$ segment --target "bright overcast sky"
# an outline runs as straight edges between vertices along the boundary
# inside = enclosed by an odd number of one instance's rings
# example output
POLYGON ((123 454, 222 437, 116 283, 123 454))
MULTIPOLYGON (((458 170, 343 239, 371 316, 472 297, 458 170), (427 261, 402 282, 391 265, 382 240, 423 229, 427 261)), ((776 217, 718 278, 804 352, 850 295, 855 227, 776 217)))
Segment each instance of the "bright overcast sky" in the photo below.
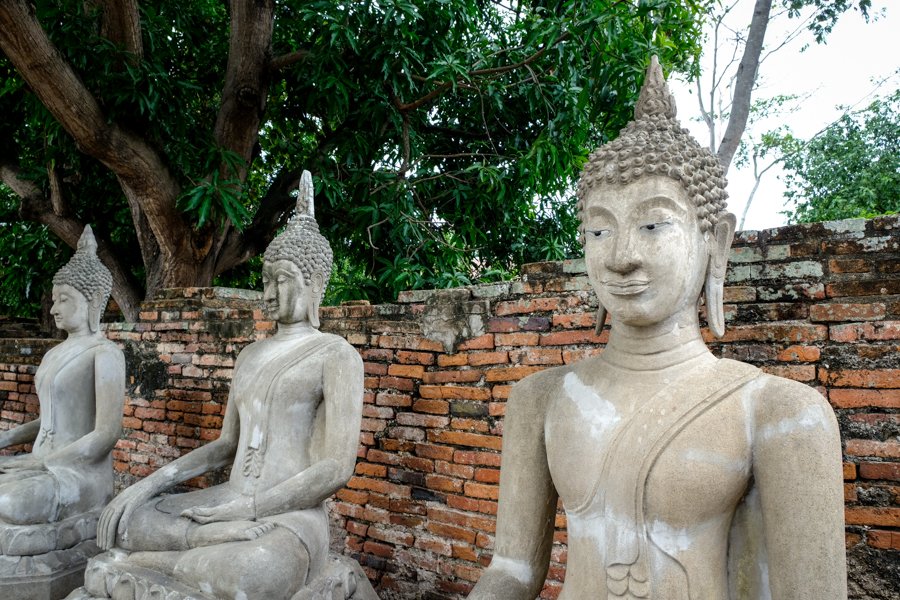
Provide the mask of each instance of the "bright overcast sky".
MULTIPOLYGON (((844 14, 824 45, 815 44, 810 33, 804 33, 790 45, 769 56, 760 68, 760 87, 753 93, 759 98, 783 94, 810 95, 795 113, 755 126, 754 130, 761 133, 788 122, 795 134, 805 140, 842 115, 837 105, 850 105, 863 109, 872 99, 874 85, 870 80, 894 76, 877 90, 876 95, 884 95, 900 86, 900 79, 897 75, 900 59, 900 3, 884 0, 873 0, 873 14, 886 9, 885 15, 866 23, 857 11, 844 14), (808 42, 810 46, 801 53, 801 47, 808 42)), ((744 229, 765 229, 785 224, 783 192, 785 187, 778 177, 777 169, 772 169, 765 175, 748 212, 744 229)), ((669 81, 675 96, 682 125, 689 128, 702 144, 707 144, 709 136, 705 125, 695 121, 700 115, 694 88, 683 82, 669 81)), ((752 171, 748 168, 741 170, 732 165, 729 171, 729 210, 740 218, 753 185, 752 171)), ((796 27, 796 20, 784 18, 771 23, 766 36, 766 47, 771 47, 780 41, 791 26, 796 27)), ((748 25, 752 14, 753 0, 740 0, 732 15, 735 23, 748 25)))

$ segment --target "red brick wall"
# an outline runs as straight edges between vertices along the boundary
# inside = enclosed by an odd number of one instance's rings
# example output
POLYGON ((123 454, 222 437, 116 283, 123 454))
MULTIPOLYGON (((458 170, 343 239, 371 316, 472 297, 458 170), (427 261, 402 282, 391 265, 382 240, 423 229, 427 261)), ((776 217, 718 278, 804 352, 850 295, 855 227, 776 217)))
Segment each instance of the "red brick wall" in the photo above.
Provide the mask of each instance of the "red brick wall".
MULTIPOLYGON (((580 261, 527 265, 519 281, 475 287, 465 293, 464 311, 477 330, 463 339, 452 353, 422 335, 423 316, 431 291, 406 292, 392 305, 351 305, 323 309, 323 329, 342 334, 361 351, 366 367, 366 401, 356 474, 332 504, 332 513, 345 534, 345 551, 359 558, 385 598, 462 598, 490 559, 496 507, 499 458, 505 402, 513 382, 539 369, 567 363, 601 350, 607 334, 593 335, 595 303, 580 261)), ((803 381, 827 395, 838 415, 844 441, 847 536, 851 598, 889 598, 900 585, 900 242, 900 218, 884 218, 798 226, 739 234, 734 246, 726 290, 727 337, 710 344, 716 354, 750 362, 771 373, 803 381)), ((231 289, 168 291, 163 298, 146 303, 138 324, 110 324, 109 336, 123 343, 130 368, 125 437, 116 452, 116 466, 125 484, 218 434, 234 358, 241 347, 269 331, 273 324, 261 320, 253 295, 231 289)), ((0 346, 0 421, 18 423, 35 404, 30 379, 33 368, 0 346)), ((565 519, 560 515, 549 575, 542 596, 557 596, 565 571, 565 519)), ((214 475, 192 483, 203 486, 222 477, 214 475)))

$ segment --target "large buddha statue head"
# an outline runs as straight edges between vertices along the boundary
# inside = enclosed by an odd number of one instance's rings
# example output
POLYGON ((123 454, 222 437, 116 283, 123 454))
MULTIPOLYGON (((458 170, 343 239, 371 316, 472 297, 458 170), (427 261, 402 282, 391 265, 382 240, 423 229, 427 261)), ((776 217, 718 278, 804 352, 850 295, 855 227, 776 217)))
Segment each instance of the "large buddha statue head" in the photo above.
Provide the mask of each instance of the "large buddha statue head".
POLYGON ((72 334, 80 331, 95 333, 99 330, 100 321, 112 290, 112 277, 109 270, 102 264, 97 255, 97 245, 91 227, 87 224, 78 242, 76 251, 68 263, 54 275, 52 292, 53 302, 51 313, 58 327, 72 334))
POLYGON ((319 327, 318 311, 332 268, 333 252, 326 238, 321 235, 314 214, 312 174, 304 170, 300 182, 296 212, 283 232, 272 241, 264 253, 263 274, 264 300, 272 318, 283 324, 307 322, 315 328, 319 327))
POLYGON ((674 326, 688 325, 682 321, 696 321, 699 298, 705 294, 708 324, 717 337, 724 335, 723 290, 727 258, 735 227, 735 216, 725 210, 726 194, 724 172, 715 157, 692 138, 676 118, 676 106, 664 79, 658 60, 653 56, 635 110, 635 119, 622 130, 618 138, 591 153, 578 182, 578 206, 588 274, 600 304, 597 327, 601 328, 608 311, 614 321, 637 327, 651 326, 669 322, 674 326))

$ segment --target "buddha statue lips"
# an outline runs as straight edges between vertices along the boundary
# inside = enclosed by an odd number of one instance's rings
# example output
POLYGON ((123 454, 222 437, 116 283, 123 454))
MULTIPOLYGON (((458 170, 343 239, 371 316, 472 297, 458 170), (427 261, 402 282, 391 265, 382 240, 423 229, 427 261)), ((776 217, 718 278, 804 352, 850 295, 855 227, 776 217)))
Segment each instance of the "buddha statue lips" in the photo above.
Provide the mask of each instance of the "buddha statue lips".
POLYGON ((112 552, 91 561, 83 597, 133 597, 138 593, 117 588, 110 581, 136 581, 134 588, 155 588, 169 594, 207 598, 290 598, 326 569, 328 546, 328 521, 323 502, 349 480, 355 464, 362 410, 363 372, 360 354, 341 337, 318 332, 318 309, 331 268, 332 252, 313 219, 311 175, 304 171, 296 215, 265 251, 263 268, 264 298, 279 326, 274 336, 248 345, 237 357, 221 437, 175 460, 121 493, 109 506, 100 519, 98 542, 112 552), (181 494, 161 494, 173 486, 205 472, 230 464, 230 479, 221 485, 181 494))
POLYGON ((592 153, 579 178, 578 199, 587 274, 598 299, 597 331, 610 316, 609 342, 601 354, 571 365, 547 369, 523 379, 512 389, 506 411, 494 556, 469 598, 479 600, 532 599, 540 592, 548 566, 558 499, 566 512, 568 549, 565 581, 559 600, 622 599, 672 600, 729 599, 733 600, 846 598, 841 447, 834 412, 818 392, 800 383, 765 374, 754 366, 712 356, 702 339, 698 308, 703 297, 710 331, 721 338, 725 332, 722 287, 736 219, 725 210, 725 183, 719 163, 681 128, 656 58, 652 59, 632 121, 616 139, 592 153))
POLYGON ((650 284, 649 280, 639 279, 633 279, 619 282, 605 281, 600 283, 607 288, 610 294, 621 296, 630 296, 639 294, 647 290, 650 284))

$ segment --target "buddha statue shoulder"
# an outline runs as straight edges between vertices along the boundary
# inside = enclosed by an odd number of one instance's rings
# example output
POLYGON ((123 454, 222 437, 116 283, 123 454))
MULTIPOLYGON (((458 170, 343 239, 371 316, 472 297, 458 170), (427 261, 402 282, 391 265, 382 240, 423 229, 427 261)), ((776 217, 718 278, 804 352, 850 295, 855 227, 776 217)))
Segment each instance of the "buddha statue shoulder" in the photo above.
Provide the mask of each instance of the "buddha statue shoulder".
POLYGON ((121 433, 125 383, 125 363, 122 351, 105 337, 100 329, 100 320, 111 292, 112 280, 110 273, 97 257, 97 246, 91 228, 86 226, 73 257, 53 278, 51 314, 57 327, 67 332, 67 338, 45 354, 36 372, 35 384, 41 410, 38 419, 0 433, 0 448, 32 443, 31 452, 0 457, 0 536, 4 560, 0 569, 0 593, 8 576, 16 580, 15 586, 26 586, 21 577, 41 578, 62 565, 80 561, 82 565, 92 550, 99 512, 114 495, 111 453, 121 433))
MULTIPOLYGON (((359 353, 341 337, 319 332, 318 308, 332 267, 332 250, 314 220, 311 175, 304 171, 296 215, 265 250, 263 267, 264 305, 278 326, 275 335, 249 345, 238 355, 220 437, 179 458, 123 491, 103 512, 98 531, 98 544, 111 551, 92 560, 86 572, 85 589, 71 597, 140 599, 151 588, 169 598, 244 598, 291 599, 328 569, 328 521, 324 501, 349 481, 355 465, 362 411, 363 367, 359 353), (165 494, 175 485, 222 466, 231 466, 230 477, 224 484, 189 492, 165 494)), ((351 587, 369 586, 364 574, 351 587)))
POLYGON ((681 128, 660 67, 654 56, 636 107, 635 118, 616 139, 592 153, 577 186, 587 274, 599 301, 598 330, 610 316, 609 345, 596 357, 531 375, 512 388, 504 428, 497 527, 493 559, 468 598, 473 599, 533 599, 540 591, 548 568, 557 502, 561 498, 567 521, 568 555, 561 600, 638 598, 660 600, 846 598, 841 447, 836 417, 825 399, 809 386, 764 373, 749 364, 713 357, 702 340, 698 311, 702 298, 711 332, 720 338, 724 333, 723 288, 736 218, 726 211, 724 172, 714 157, 681 128))

